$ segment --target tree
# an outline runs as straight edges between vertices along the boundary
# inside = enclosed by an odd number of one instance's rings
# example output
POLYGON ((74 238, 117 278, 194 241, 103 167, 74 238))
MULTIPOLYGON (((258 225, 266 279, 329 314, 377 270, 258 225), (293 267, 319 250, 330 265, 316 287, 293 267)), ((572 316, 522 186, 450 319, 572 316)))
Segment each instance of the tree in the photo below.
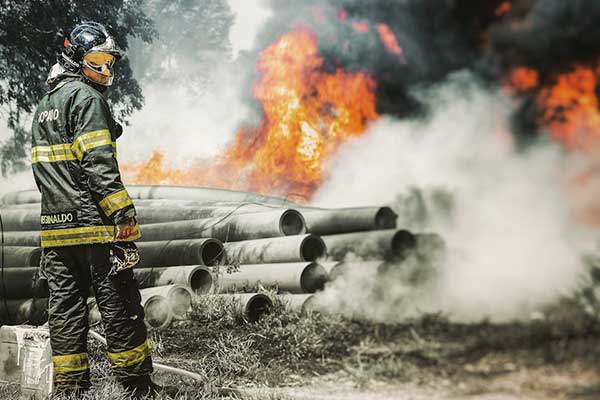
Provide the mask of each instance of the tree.
MULTIPOLYGON (((93 20, 104 24, 115 38, 120 47, 128 49, 128 37, 137 38, 149 44, 157 34, 151 21, 142 9, 142 0, 105 0, 101 2, 90 0, 0 0, 0 109, 2 117, 14 134, 12 138, 0 146, 0 168, 4 174, 23 167, 29 136, 29 126, 25 126, 26 120, 48 88, 45 82, 51 66, 55 63, 67 31, 79 22, 86 20, 93 20)), ((129 63, 126 59, 115 67, 118 78, 108 96, 118 119, 124 122, 133 111, 142 107, 144 99, 139 85, 134 78, 129 63)))
POLYGON ((231 58, 231 45, 229 39, 229 32, 234 20, 234 16, 226 0, 149 0, 144 9, 154 22, 160 38, 151 45, 144 45, 138 39, 132 42, 132 60, 136 77, 142 81, 166 83, 170 85, 180 85, 190 89, 198 89, 203 90, 211 78, 211 73, 229 63, 231 58))

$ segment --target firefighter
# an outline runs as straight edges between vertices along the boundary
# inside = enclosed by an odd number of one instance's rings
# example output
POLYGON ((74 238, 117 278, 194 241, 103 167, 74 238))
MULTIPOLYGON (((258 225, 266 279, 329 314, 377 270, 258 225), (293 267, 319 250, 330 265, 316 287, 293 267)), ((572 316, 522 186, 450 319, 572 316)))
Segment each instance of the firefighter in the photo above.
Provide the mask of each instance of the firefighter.
POLYGON ((157 388, 150 379, 153 367, 139 290, 131 268, 139 259, 133 242, 140 237, 134 205, 122 182, 116 156, 116 141, 123 129, 113 118, 108 104, 103 94, 113 81, 113 65, 124 55, 103 25, 93 22, 82 22, 65 38, 63 50, 48 77, 49 90, 40 102, 32 121, 32 164, 35 180, 42 197, 41 232, 42 259, 40 273, 47 280, 50 292, 48 314, 54 370, 55 393, 79 396, 90 387, 89 361, 87 352, 88 314, 87 301, 92 287, 105 330, 108 357, 114 376, 136 399, 154 395, 157 388))

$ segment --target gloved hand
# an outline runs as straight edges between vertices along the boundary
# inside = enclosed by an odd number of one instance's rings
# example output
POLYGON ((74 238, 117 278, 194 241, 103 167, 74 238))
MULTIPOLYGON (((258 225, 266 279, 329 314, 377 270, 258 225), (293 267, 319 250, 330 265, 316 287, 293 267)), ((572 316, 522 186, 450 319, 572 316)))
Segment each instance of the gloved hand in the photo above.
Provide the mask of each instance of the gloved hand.
POLYGON ((125 240, 134 233, 133 232, 133 231, 136 224, 136 221, 134 217, 131 217, 116 226, 116 239, 119 240, 125 240))
POLYGON ((121 271, 135 267, 140 261, 140 255, 134 242, 118 242, 110 244, 110 261, 112 265, 112 269, 109 275, 115 275, 121 271))

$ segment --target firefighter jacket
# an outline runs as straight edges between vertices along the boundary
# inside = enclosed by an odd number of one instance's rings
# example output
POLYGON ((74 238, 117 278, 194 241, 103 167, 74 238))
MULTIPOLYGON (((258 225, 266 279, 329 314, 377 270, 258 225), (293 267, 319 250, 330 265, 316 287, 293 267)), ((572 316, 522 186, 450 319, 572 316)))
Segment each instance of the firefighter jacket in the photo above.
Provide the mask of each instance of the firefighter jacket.
MULTIPOLYGON (((102 94, 76 76, 68 76, 63 79, 56 80, 50 91, 42 98, 34 115, 32 127, 32 165, 35 181, 41 193, 41 247, 54 247, 115 242, 116 225, 136 215, 132 201, 122 182, 116 157, 116 140, 123 128, 112 118, 109 106, 102 94)), ((139 228, 136 224, 133 234, 125 241, 132 241, 140 237, 139 228)))

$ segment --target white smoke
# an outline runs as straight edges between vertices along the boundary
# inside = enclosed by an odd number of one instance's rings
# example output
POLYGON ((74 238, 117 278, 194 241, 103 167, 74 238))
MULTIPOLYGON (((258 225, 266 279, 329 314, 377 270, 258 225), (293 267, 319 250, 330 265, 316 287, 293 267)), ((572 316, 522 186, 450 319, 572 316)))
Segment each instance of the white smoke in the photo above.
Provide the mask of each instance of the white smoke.
MULTIPOLYGON (((221 57, 219 65, 208 66, 203 63, 201 69, 206 79, 205 85, 198 90, 192 82, 181 82, 175 71, 171 76, 166 71, 162 79, 153 80, 142 79, 141 83, 146 103, 142 109, 134 113, 119 142, 119 159, 124 163, 147 161, 155 150, 164 154, 167 165, 183 168, 199 159, 210 158, 219 154, 234 136, 240 125, 253 117, 247 103, 243 101, 241 92, 248 69, 255 68, 242 62, 236 63, 236 59, 221 57)), ((257 31, 271 14, 268 4, 258 1, 227 0, 235 16, 234 22, 229 35, 234 57, 241 51, 252 49, 257 31)), ((142 59, 132 59, 133 63, 146 61, 142 59)), ((159 37, 155 45, 162 44, 159 37)))
MULTIPOLYGON (((12 191, 23 190, 35 188, 35 184, 31 170, 27 169, 26 171, 19 173, 6 176, 0 175, 0 197, 5 194, 12 191)), ((0 113, 0 144, 4 143, 12 137, 13 133, 6 125, 6 121, 2 117, 6 114, 0 113)))
POLYGON ((228 3, 235 15, 235 21, 230 33, 230 39, 234 56, 237 56, 240 51, 249 50, 253 49, 256 35, 259 29, 272 15, 272 11, 268 6, 267 1, 247 0, 228 0, 228 3))
POLYGON ((35 189, 35 184, 31 168, 24 171, 19 173, 4 177, 0 175, 0 199, 4 194, 15 191, 24 190, 35 189))
POLYGON ((147 84, 143 87, 146 103, 144 107, 133 115, 129 126, 125 127, 123 137, 118 141, 120 161, 124 163, 146 161, 155 150, 163 153, 168 164, 184 167, 187 162, 216 155, 232 138, 238 126, 246 117, 249 111, 238 97, 236 75, 223 73, 222 77, 214 77, 223 81, 218 90, 211 90, 199 93, 188 91, 181 87, 170 87, 159 82, 147 84))
MULTIPOLYGON (((451 195, 453 211, 450 219, 430 217, 425 228, 443 235, 449 248, 447 261, 441 268, 439 282, 412 305, 414 309, 444 312, 454 319, 469 320, 484 318, 503 320, 526 317, 540 306, 554 301, 574 287, 581 271, 580 257, 582 248, 590 244, 573 222, 563 182, 570 160, 551 142, 540 143, 524 152, 518 152, 510 138, 508 118, 513 106, 510 99, 501 92, 490 92, 478 86, 468 74, 458 74, 448 82, 423 94, 431 107, 431 118, 425 122, 382 119, 371 127, 370 132, 341 151, 333 164, 331 177, 316 196, 315 204, 326 206, 350 206, 394 203, 396 196, 419 187, 425 194, 432 189, 442 189, 451 195)), ((406 288, 398 290, 399 283, 390 282, 387 290, 401 296, 408 296, 406 288)), ((337 282, 331 290, 347 293, 358 293, 351 288, 341 287, 337 282)), ((389 312, 371 308, 369 314, 389 318, 389 312)))

